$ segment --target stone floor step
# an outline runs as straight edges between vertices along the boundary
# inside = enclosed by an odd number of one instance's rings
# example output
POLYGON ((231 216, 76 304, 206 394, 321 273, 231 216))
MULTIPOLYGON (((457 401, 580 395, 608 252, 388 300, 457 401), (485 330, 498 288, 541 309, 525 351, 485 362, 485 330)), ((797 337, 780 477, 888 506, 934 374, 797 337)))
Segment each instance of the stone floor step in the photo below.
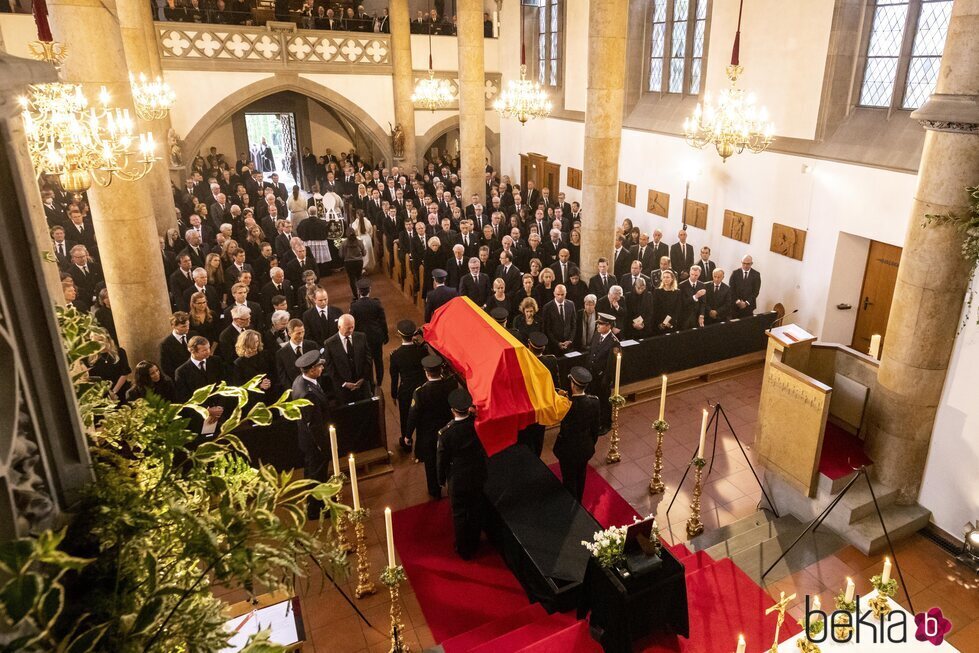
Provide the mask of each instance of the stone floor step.
MULTIPOLYGON (((882 516, 892 542, 896 543, 927 525, 930 518, 930 511, 919 505, 915 504, 910 506, 896 505, 890 505, 881 509, 882 516)), ((848 538, 854 546, 868 556, 872 556, 885 551, 887 547, 887 542, 876 511, 870 515, 852 524, 847 532, 848 538)))
POLYGON ((743 531, 707 549, 707 553, 716 560, 725 557, 733 558, 738 552, 755 546, 770 539, 789 533, 797 534, 802 531, 803 526, 794 516, 788 515, 770 521, 766 520, 754 527, 743 531))
POLYGON ((814 532, 807 533, 772 570, 762 582, 761 574, 783 554, 805 528, 804 524, 798 523, 795 527, 787 528, 776 536, 739 551, 731 556, 732 561, 757 583, 764 587, 764 583, 771 583, 803 569, 843 549, 848 543, 829 529, 821 528, 814 532))
POLYGON ((730 538, 760 526, 771 519, 765 511, 760 510, 755 513, 724 526, 712 530, 708 530, 692 539, 687 543, 692 551, 706 550, 730 538))

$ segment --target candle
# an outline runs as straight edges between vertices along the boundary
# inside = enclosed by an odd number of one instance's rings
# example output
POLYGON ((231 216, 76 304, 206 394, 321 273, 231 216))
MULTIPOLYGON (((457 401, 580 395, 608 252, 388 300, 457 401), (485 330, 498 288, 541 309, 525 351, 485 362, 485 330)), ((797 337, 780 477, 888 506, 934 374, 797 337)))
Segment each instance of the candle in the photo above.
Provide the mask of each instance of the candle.
POLYGON ((704 451, 708 418, 708 410, 703 409, 702 424, 700 435, 697 457, 701 459, 704 457, 704 451))
POLYGON ((395 567, 395 554, 393 534, 392 513, 390 508, 386 507, 384 512, 385 516, 385 523, 387 543, 388 563, 389 567, 395 567))
POLYGON ((881 339, 881 334, 874 334, 871 338, 870 343, 870 347, 868 352, 870 356, 879 359, 881 339))
POLYGON ((616 353, 616 362, 615 383, 614 394, 619 395, 620 382, 621 366, 622 357, 621 351, 616 353))
MULTIPOLYGON (((812 603, 812 611, 821 611, 821 602, 818 596, 814 596, 812 603)), ((819 617, 817 614, 817 621, 819 617)))
POLYGON ((881 576, 881 583, 886 584, 890 580, 891 564, 889 558, 885 558, 883 569, 881 576))
POLYGON ((667 389, 667 376, 664 374, 662 377, 661 393, 659 413, 659 420, 663 422, 665 415, 665 405, 667 389))
POLYGON ((854 583, 852 579, 848 577, 847 582, 845 593, 845 601, 849 603, 853 601, 855 591, 855 587, 854 583))
POLYGON ((350 475, 353 500, 353 506, 354 510, 361 510, 357 476, 355 458, 353 453, 351 453, 348 459, 348 463, 350 475))
POLYGON ((339 467, 339 462, 336 431, 334 425, 329 425, 329 433, 334 475, 338 475, 342 472, 339 467))
POLYGON ((739 634, 738 643, 736 653, 745 653, 746 647, 746 643, 743 634, 739 634))

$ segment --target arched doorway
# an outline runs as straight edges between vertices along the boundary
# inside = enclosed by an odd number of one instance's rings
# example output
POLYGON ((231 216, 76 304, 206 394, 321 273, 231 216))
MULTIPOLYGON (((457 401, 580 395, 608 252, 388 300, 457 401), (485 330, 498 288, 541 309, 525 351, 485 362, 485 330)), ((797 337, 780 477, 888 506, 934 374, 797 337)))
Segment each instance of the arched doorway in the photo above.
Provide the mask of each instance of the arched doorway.
MULTIPOLYGON (((447 154, 451 157, 457 156, 459 145, 459 115, 453 115, 435 124, 423 135, 419 136, 417 140, 418 150, 422 157, 433 160, 433 156, 447 154)), ((487 128, 485 133, 486 151, 485 156, 489 162, 495 169, 499 169, 500 161, 499 149, 500 145, 500 135, 487 128)))

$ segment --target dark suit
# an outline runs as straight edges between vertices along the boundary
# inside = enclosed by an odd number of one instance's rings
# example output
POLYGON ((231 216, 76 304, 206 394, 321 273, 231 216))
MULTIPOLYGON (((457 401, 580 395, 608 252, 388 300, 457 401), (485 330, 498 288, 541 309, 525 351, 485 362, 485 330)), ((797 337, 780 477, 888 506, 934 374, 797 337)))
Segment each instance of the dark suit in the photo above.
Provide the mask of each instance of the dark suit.
POLYGON ((565 299, 564 304, 564 314, 562 319, 556 301, 551 301, 543 306, 542 313, 543 332, 547 335, 551 352, 556 354, 564 352, 558 346, 560 342, 574 341, 574 330, 576 322, 576 310, 574 304, 565 299))
POLYGON ((702 270, 700 280, 706 284, 712 283, 713 271, 717 268, 716 263, 708 259, 706 262, 699 258, 693 263, 700 266, 702 270))
POLYGON ((398 402, 401 433, 403 441, 411 437, 408 428, 408 415, 414 391, 425 382, 426 378, 421 362, 427 352, 424 346, 411 343, 402 345, 391 353, 389 364, 391 391, 391 397, 398 402))
POLYGON ((719 286, 718 290, 715 290, 715 284, 711 282, 707 284, 707 293, 704 298, 706 301, 704 309, 705 313, 705 323, 709 324, 727 320, 731 317, 732 302, 731 289, 727 284, 722 282, 719 286), (714 309, 717 313, 717 317, 710 317, 710 311, 714 309))
MULTIPOLYGON (((195 391, 205 386, 218 383, 225 380, 225 372, 222 358, 213 355, 205 361, 205 370, 201 372, 197 362, 190 358, 176 368, 174 375, 174 382, 177 400, 184 403, 189 400, 195 391)), ((180 414, 189 418, 188 429, 196 434, 200 434, 204 426, 204 419, 197 413, 191 410, 186 410, 180 414)), ((229 402, 219 397, 213 397, 203 404, 207 407, 223 405, 229 402)), ((229 416, 229 412, 226 407, 222 420, 229 416)))
POLYGON ((492 291, 491 283, 488 275, 480 272, 474 280, 472 274, 468 273, 460 280, 458 288, 460 295, 468 297, 478 306, 482 306, 491 295, 492 291))
POLYGON ((218 349, 221 355, 227 360, 235 360, 238 356, 235 346, 239 336, 244 330, 239 331, 235 325, 231 324, 224 329, 219 336, 218 345, 218 349))
MULTIPOLYGON (((218 291, 213 287, 209 285, 205 285, 203 291, 207 300, 208 308, 216 314, 215 319, 220 312, 220 297, 218 291)), ((179 308, 184 311, 188 311, 192 295, 199 291, 195 285, 192 285, 185 290, 182 297, 182 301, 179 308)))
POLYGON ((384 374, 382 348, 389 340, 388 328, 385 312, 379 298, 361 297, 352 302, 349 313, 355 318, 355 330, 366 335, 369 353, 374 365, 377 387, 381 386, 384 374))
POLYGON ((372 370, 372 362, 370 358, 366 336, 362 333, 353 332, 349 337, 351 340, 349 353, 345 350, 339 332, 326 340, 323 356, 326 362, 325 373, 333 383, 334 391, 341 402, 348 403, 373 397, 372 370), (355 390, 343 388, 343 383, 353 383, 363 380, 360 387, 355 390))
POLYGON ((757 297, 760 291, 761 282, 760 273, 754 269, 750 269, 746 276, 742 268, 731 272, 729 280, 732 298, 732 316, 737 318, 750 317, 756 308, 757 297), (748 305, 742 309, 733 303, 739 300, 745 301, 748 305))
MULTIPOLYGON (((633 287, 634 287, 633 275, 630 273, 619 278, 618 284, 622 287, 624 295, 630 294, 634 291, 633 287)), ((651 281, 650 277, 644 274, 640 274, 639 277, 645 281, 647 290, 651 290, 651 281)), ((618 325, 621 329, 621 325, 618 325)))
POLYGON ((425 312, 424 316, 425 322, 430 321, 435 311, 452 299, 458 296, 457 290, 448 286, 444 285, 432 289, 427 295, 425 302, 425 312))
POLYGON ((595 294, 597 298, 607 297, 609 290, 613 285, 617 285, 617 277, 609 272, 606 276, 604 282, 600 274, 593 275, 589 280, 588 285, 588 289, 590 293, 595 294))
POLYGON ((295 308, 295 294, 291 282, 287 279, 283 279, 280 289, 271 281, 265 284, 260 292, 261 306, 262 310, 270 316, 273 313, 272 300, 275 296, 280 295, 286 298, 290 312, 295 308))
POLYGON ((67 272, 74 282, 77 289, 76 305, 83 306, 85 311, 94 303, 96 295, 100 287, 104 285, 104 279, 101 268, 98 264, 93 261, 87 264, 88 274, 83 269, 72 263, 68 268, 67 272))
POLYGON ((580 504, 583 495, 588 462, 595 452, 595 446, 600 432, 601 408, 597 396, 585 394, 572 396, 570 409, 561 422, 559 433, 553 447, 553 451, 559 462, 563 485, 580 504))
POLYGON ((302 318, 305 327, 306 337, 322 345, 329 338, 336 334, 338 330, 337 321, 342 314, 341 310, 333 306, 329 306, 325 309, 327 314, 325 318, 319 313, 319 309, 314 306, 303 313, 302 318))
POLYGON ((610 262, 610 268, 617 278, 619 278, 629 273, 632 261, 632 257, 627 248, 623 247, 618 254, 613 253, 612 259, 610 262))
POLYGON ((695 256, 694 253, 694 247, 688 243, 683 248, 679 242, 674 244, 670 248, 671 268, 678 273, 681 279, 685 280, 689 275, 689 269, 694 263, 695 256))
POLYGON ((428 493, 434 497, 439 497, 441 493, 436 467, 436 453, 439 429, 446 425, 451 419, 452 415, 448 402, 448 396, 457 385, 453 379, 427 380, 414 391, 408 414, 407 427, 407 438, 411 438, 412 434, 416 434, 414 445, 415 457, 425 464, 428 493))
POLYGON ((587 364, 593 378, 591 386, 598 398, 601 415, 601 431, 607 430, 611 424, 611 405, 609 401, 614 380, 614 362, 613 351, 619 344, 618 338, 610 332, 603 338, 597 331, 594 336, 588 353, 587 364))
MULTIPOLYGON (((291 388, 294 380, 300 375, 300 371, 295 364, 301 354, 297 355, 296 351, 293 347, 291 341, 274 352, 274 371, 275 381, 278 387, 283 388, 291 388)), ((320 350, 321 344, 311 340, 304 339, 301 344, 301 350, 303 354, 309 351, 320 350)))
POLYGON ((699 326, 699 318, 704 315, 707 296, 705 295, 698 299, 694 299, 694 294, 702 289, 706 290, 706 286, 703 282, 699 281, 692 283, 689 278, 678 285, 681 296, 681 305, 682 315, 678 324, 679 329, 687 329, 699 326))
POLYGON ((520 290, 522 283, 521 278, 522 276, 520 271, 515 265, 511 264, 508 270, 502 265, 498 265, 493 279, 499 278, 504 280, 506 289, 507 296, 511 297, 520 290))
POLYGON ((184 249, 178 253, 178 260, 180 256, 186 255, 190 256, 192 263, 192 268, 195 269, 199 267, 204 267, 205 258, 207 253, 204 248, 203 244, 196 249, 196 250, 189 245, 184 249))
POLYGON ((317 264, 314 257, 307 252, 307 255, 301 263, 298 258, 293 257, 285 267, 285 274, 294 287, 298 288, 303 286, 303 275, 306 270, 310 270, 318 274, 317 264))
POLYGON ((660 262, 655 257, 655 249, 649 245, 643 247, 636 245, 629 250, 633 260, 638 260, 642 265, 642 271, 648 275, 650 271, 658 268, 660 262))
POLYGON ((578 268, 569 259, 562 272, 562 265, 560 261, 555 261, 549 266, 555 275, 555 283, 558 284, 568 285, 571 273, 578 268))
POLYGON ((475 431, 475 419, 471 416, 463 420, 453 421, 445 426, 439 433, 437 452, 437 468, 439 484, 447 483, 452 512, 457 552, 464 558, 469 558, 478 547, 482 525, 484 504, 483 489, 487 476, 487 455, 475 431))
POLYGON ((661 241, 657 244, 651 241, 648 246, 652 251, 653 260, 651 270, 647 270, 647 273, 653 269, 659 268, 660 261, 663 256, 670 257, 670 250, 668 245, 664 242, 661 241))
MULTIPOLYGON (((330 454, 325 433, 325 425, 329 417, 329 407, 330 399, 329 390, 317 380, 312 382, 301 375, 297 375, 292 385, 291 399, 308 399, 311 403, 301 409, 301 418, 297 421, 298 443, 304 455, 304 477, 322 482, 328 480, 328 462, 330 454)), ((312 500, 307 503, 307 514, 311 517, 317 517, 322 506, 318 501, 312 500)), ((333 472, 339 473, 340 469, 333 472)))
POLYGON ((454 256, 445 262, 445 269, 447 273, 446 286, 450 288, 458 290, 461 279, 465 276, 469 274, 467 260, 464 256, 459 262, 454 256))
POLYGON ((182 270, 178 269, 169 276, 169 287, 173 306, 180 306, 185 292, 189 288, 193 287, 194 283, 192 279, 182 270))

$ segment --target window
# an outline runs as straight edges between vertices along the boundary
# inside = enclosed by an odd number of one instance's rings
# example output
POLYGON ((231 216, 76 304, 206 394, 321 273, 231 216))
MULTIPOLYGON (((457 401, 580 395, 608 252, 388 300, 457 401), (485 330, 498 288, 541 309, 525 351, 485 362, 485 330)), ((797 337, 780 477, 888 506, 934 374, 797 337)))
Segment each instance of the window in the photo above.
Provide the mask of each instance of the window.
POLYGON ((648 91, 698 95, 701 89, 708 0, 652 0, 648 91))
POLYGON ((538 59, 538 80, 541 85, 554 86, 559 86, 560 38, 560 5, 559 0, 540 0, 538 15, 538 39, 537 43, 538 59))
POLYGON ((874 10, 859 101, 860 106, 891 108, 915 109, 922 105, 934 90, 937 79, 952 7, 952 0, 874 0, 874 10))

